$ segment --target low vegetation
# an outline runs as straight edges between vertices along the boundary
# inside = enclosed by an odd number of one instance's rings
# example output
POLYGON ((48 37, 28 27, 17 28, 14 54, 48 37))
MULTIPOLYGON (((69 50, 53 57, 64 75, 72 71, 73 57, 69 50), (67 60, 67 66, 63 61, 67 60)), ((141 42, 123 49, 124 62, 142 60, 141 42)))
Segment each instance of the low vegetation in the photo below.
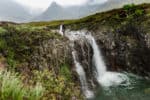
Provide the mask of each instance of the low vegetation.
MULTIPOLYGON (((58 29, 60 24, 64 23, 66 27, 75 30, 84 29, 84 28, 95 31, 98 28, 109 27, 109 29, 116 30, 123 34, 127 34, 128 27, 129 25, 133 26, 140 25, 147 26, 145 30, 149 30, 149 25, 150 21, 148 19, 150 16, 150 9, 149 4, 144 4, 139 6, 133 5, 125 5, 122 9, 118 9, 106 12, 99 13, 76 20, 67 20, 47 22, 34 22, 22 24, 6 24, 0 26, 0 64, 3 65, 5 71, 1 71, 0 72, 0 100, 70 100, 74 98, 81 100, 83 99, 80 89, 80 85, 73 72, 71 71, 72 67, 71 63, 72 63, 70 56, 68 57, 66 53, 67 49, 65 47, 67 44, 67 38, 63 37, 56 32, 52 31, 55 29, 58 29), (140 19, 138 18, 142 18, 142 22, 136 20, 140 19)), ((0 65, 0 70, 2 69, 0 65)))
POLYGON ((73 98, 82 99, 82 97, 80 89, 79 84, 74 82, 72 73, 69 68, 71 65, 66 61, 67 59, 62 56, 63 57, 59 59, 54 57, 59 55, 55 53, 54 52, 53 56, 48 57, 48 58, 45 56, 46 52, 40 50, 45 49, 49 52, 53 52, 57 50, 59 48, 51 47, 43 47, 48 45, 51 46, 56 46, 57 42, 59 43, 58 46, 62 48, 63 42, 67 40, 66 39, 57 33, 53 32, 50 30, 40 26, 41 27, 32 27, 28 25, 4 24, 6 25, 1 26, 0 29, 0 70, 2 66, 5 67, 1 69, 8 70, 6 71, 1 71, 0 74, 0 100, 58 100, 58 99, 62 100, 69 99, 73 98), (42 66, 43 66, 42 70, 38 68, 41 63, 43 63, 42 66), (36 56, 39 60, 40 61, 36 61, 36 56), (49 62, 49 65, 45 65, 46 62, 48 63, 49 62), (48 61, 44 62, 43 59, 48 61))
POLYGON ((130 5, 125 5, 124 7, 120 9, 116 9, 106 12, 98 13, 94 15, 87 16, 87 17, 75 20, 62 20, 58 21, 44 22, 35 22, 27 23, 27 25, 36 26, 46 26, 50 28, 54 28, 55 29, 60 27, 58 26, 62 23, 65 24, 68 28, 76 30, 79 29, 87 28, 91 30, 96 30, 94 29, 102 25, 108 26, 108 25, 113 27, 117 27, 119 26, 115 26, 130 21, 128 20, 132 20, 136 19, 135 20, 139 17, 141 17, 145 16, 150 15, 150 9, 149 11, 150 7, 149 9, 150 4, 144 4, 140 5, 128 4, 130 5))
POLYGON ((38 83, 33 87, 34 86, 26 86, 22 83, 21 78, 20 76, 13 72, 5 71, 0 71, 0 99, 3 100, 25 100, 23 99, 32 100, 40 100, 43 95, 45 90, 44 89, 41 85, 42 84, 38 83))
POLYGON ((61 36, 52 32, 44 30, 45 29, 40 29, 26 26, 22 26, 8 25, 9 26, 4 26, 3 29, 8 30, 0 34, 0 50, 3 55, 7 58, 7 61, 11 68, 13 68, 15 67, 17 63, 22 62, 29 60, 29 59, 31 55, 34 51, 35 47, 39 45, 39 43, 43 41, 43 40, 54 39, 61 39, 61 36))
POLYGON ((57 99, 64 100, 71 99, 73 97, 78 97, 78 100, 80 97, 80 100, 82 96, 80 95, 80 91, 79 87, 75 87, 77 86, 73 83, 72 79, 70 79, 70 72, 64 70, 64 73, 62 74, 60 73, 59 75, 55 76, 54 72, 47 70, 43 70, 45 71, 34 71, 34 76, 36 77, 33 77, 33 81, 34 80, 38 81, 42 83, 46 90, 44 95, 44 99, 49 100, 59 100, 57 99))

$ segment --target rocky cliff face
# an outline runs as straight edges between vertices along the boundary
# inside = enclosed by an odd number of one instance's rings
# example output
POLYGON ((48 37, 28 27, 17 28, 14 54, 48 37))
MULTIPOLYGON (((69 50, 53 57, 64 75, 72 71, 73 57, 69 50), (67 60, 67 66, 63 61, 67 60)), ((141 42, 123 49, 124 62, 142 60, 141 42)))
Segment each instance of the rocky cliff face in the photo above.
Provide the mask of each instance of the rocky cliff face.
POLYGON ((108 31, 101 29, 97 30, 94 34, 101 49, 103 50, 107 66, 109 70, 125 71, 132 72, 139 75, 149 76, 150 78, 150 67, 149 69, 150 63, 150 42, 149 44, 150 38, 150 34, 146 32, 143 31, 145 30, 141 30, 141 27, 131 26, 133 25, 128 24, 127 26, 123 26, 123 30, 122 28, 114 31, 106 30, 108 31))
MULTIPOLYGON (((122 9, 110 11, 105 13, 96 14, 92 16, 87 17, 83 19, 79 19, 80 23, 77 22, 70 25, 67 25, 67 27, 72 29, 75 30, 82 29, 86 29, 93 34, 93 35, 96 39, 100 49, 103 51, 103 55, 105 59, 105 61, 109 70, 118 71, 125 71, 133 73, 144 76, 146 76, 150 77, 150 47, 150 32, 149 28, 150 24, 150 9, 147 3, 145 6, 144 4, 139 6, 130 5, 126 6, 122 9)), ((81 48, 81 49, 79 53, 83 52, 82 53, 80 58, 82 63, 86 66, 91 66, 91 62, 89 62, 89 57, 91 60, 89 53, 89 51, 92 55, 92 52, 87 45, 88 44, 83 44, 85 45, 81 47, 81 45, 76 48, 81 48), (83 61, 82 58, 86 58, 86 61, 83 61)), ((86 69, 89 67, 85 68, 86 69)))
POLYGON ((76 98, 80 99, 82 98, 78 80, 77 75, 73 71, 74 67, 72 61, 72 56, 71 51, 70 42, 67 38, 63 37, 57 33, 53 32, 42 27, 34 27, 23 25, 17 25, 13 23, 6 23, 1 25, 0 30, 0 70, 3 69, 7 69, 8 71, 12 71, 12 70, 20 74, 23 79, 24 84, 28 85, 29 86, 33 83, 39 82, 43 85, 46 90, 44 94, 48 100, 51 99, 56 99, 54 100, 65 98, 76 98), (76 90, 74 93, 71 91, 76 90))
MULTIPOLYGON (((150 72, 149 66, 150 58, 150 26, 150 9, 149 4, 143 4, 138 6, 132 5, 127 5, 122 8, 123 9, 118 9, 106 12, 100 13, 77 20, 59 21, 54 22, 50 23, 45 23, 46 26, 47 24, 47 29, 58 28, 60 24, 60 23, 64 23, 67 29, 74 30, 80 30, 85 29, 92 33, 103 52, 103 55, 106 63, 109 70, 122 71, 126 71, 145 76, 150 76, 149 72, 150 72)), ((91 48, 88 43, 84 43, 76 42, 76 47, 79 53, 79 58, 82 64, 85 65, 85 69, 86 71, 86 68, 89 74, 91 69, 87 66, 91 66, 91 58, 92 52, 91 48)), ((42 23, 30 23, 33 25, 37 25, 42 23)))

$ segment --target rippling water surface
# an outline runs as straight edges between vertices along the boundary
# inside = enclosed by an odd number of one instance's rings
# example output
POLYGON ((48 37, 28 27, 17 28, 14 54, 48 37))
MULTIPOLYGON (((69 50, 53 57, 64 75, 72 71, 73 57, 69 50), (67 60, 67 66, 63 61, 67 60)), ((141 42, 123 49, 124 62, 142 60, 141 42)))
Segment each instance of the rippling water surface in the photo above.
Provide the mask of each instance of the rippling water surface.
POLYGON ((127 84, 123 84, 119 86, 116 86, 115 88, 115 86, 107 88, 106 87, 102 87, 97 90, 97 93, 95 98, 93 99, 96 100, 150 100, 150 81, 149 79, 145 79, 134 75, 128 74, 127 75, 129 78, 129 83, 127 84))

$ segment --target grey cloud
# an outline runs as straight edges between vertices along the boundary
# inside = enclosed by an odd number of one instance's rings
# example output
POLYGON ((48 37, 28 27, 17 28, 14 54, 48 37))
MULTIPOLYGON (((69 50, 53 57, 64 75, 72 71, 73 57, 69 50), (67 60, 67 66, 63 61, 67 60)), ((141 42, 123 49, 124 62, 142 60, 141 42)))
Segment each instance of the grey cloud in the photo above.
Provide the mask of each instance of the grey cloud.
POLYGON ((16 21, 21 22, 19 21, 24 21, 30 17, 30 16, 26 8, 20 5, 12 0, 0 0, 0 15, 1 21, 16 21))

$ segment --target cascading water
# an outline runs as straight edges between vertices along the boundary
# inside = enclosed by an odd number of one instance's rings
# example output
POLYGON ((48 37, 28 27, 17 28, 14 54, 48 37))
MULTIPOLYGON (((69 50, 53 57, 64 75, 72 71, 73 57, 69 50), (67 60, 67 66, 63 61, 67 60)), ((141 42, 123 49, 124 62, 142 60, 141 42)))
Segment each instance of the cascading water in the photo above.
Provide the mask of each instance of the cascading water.
POLYGON ((93 36, 89 35, 86 35, 86 37, 91 45, 94 53, 93 58, 93 62, 96 68, 97 75, 96 76, 97 79, 99 83, 103 86, 110 87, 108 86, 116 85, 120 85, 122 83, 127 81, 128 79, 129 78, 125 75, 120 73, 112 72, 110 72, 106 70, 106 66, 103 60, 101 53, 95 40, 93 36))
MULTIPOLYGON (((95 92, 96 92, 96 95, 94 95, 93 91, 89 90, 88 87, 86 72, 85 72, 83 67, 77 59, 78 56, 77 55, 76 48, 74 48, 74 44, 72 45, 73 49, 73 50, 72 54, 76 70, 76 71, 79 76, 83 92, 87 99, 91 98, 95 100, 120 100, 120 98, 126 100, 138 100, 136 99, 143 100, 149 100, 149 96, 150 97, 148 94, 145 93, 149 93, 146 91, 149 91, 149 87, 150 81, 141 79, 140 81, 138 78, 138 80, 134 77, 132 77, 126 73, 122 74, 122 73, 111 72, 107 71, 106 65, 105 64, 103 60, 101 52, 94 38, 89 34, 85 34, 88 32, 84 31, 69 31, 65 33, 66 35, 70 40, 71 41, 79 40, 80 42, 80 38, 83 41, 87 42, 88 41, 91 46, 93 50, 93 65, 95 65, 90 67, 95 67, 96 71, 97 74, 95 76, 97 80, 99 83, 103 88, 97 88, 95 92), (121 86, 117 86, 115 85, 120 85, 121 83, 121 86), (110 87, 111 86, 113 87, 110 87)), ((96 72, 91 71, 94 73, 96 72)), ((93 79, 95 79, 94 77, 93 79)))
POLYGON ((95 40, 94 37, 90 36, 92 35, 87 35, 86 37, 89 41, 92 47, 94 52, 93 57, 93 62, 96 68, 97 72, 96 78, 97 77, 99 80, 104 74, 105 72, 106 74, 106 67, 104 62, 100 51, 99 50, 95 40))
MULTIPOLYGON (((93 64, 96 68, 96 74, 95 76, 100 85, 105 86, 103 87, 107 87, 115 85, 120 85, 122 83, 127 81, 128 79, 129 78, 125 75, 120 73, 112 72, 107 71, 107 69, 102 57, 101 52, 94 38, 94 37, 89 34, 85 34, 88 32, 82 31, 70 31, 72 32, 67 32, 66 36, 71 40, 69 41, 73 41, 81 39, 86 39, 92 47, 94 55, 93 53, 93 64)), ((90 98, 94 96, 94 93, 88 89, 88 83, 87 85, 86 75, 82 66, 76 59, 76 53, 75 49, 72 53, 73 58, 76 68, 76 70, 79 76, 82 87, 82 89, 84 93, 87 98, 90 98)))
MULTIPOLYGON (((78 62, 76 56, 77 58, 77 54, 75 53, 77 53, 74 48, 74 44, 72 44, 72 42, 71 43, 72 50, 73 48, 72 54, 74 62, 76 69, 76 71, 79 77, 81 83, 82 89, 83 92, 86 98, 89 99, 94 97, 94 95, 93 91, 89 90, 89 89, 87 81, 85 72, 81 64, 78 62)), ((85 34, 80 32, 75 32, 71 31, 73 32, 69 32, 65 35, 71 40, 69 41, 75 41, 76 40, 80 38, 85 34)))
POLYGON ((82 89, 83 92, 87 99, 88 98, 92 98, 94 96, 93 92, 88 89, 88 86, 85 73, 83 68, 80 63, 76 60, 76 52, 74 51, 73 50, 72 54, 74 61, 74 62, 76 69, 77 74, 78 72, 79 78, 81 83, 82 89))
POLYGON ((60 25, 59 33, 62 35, 63 35, 63 25, 60 25))

